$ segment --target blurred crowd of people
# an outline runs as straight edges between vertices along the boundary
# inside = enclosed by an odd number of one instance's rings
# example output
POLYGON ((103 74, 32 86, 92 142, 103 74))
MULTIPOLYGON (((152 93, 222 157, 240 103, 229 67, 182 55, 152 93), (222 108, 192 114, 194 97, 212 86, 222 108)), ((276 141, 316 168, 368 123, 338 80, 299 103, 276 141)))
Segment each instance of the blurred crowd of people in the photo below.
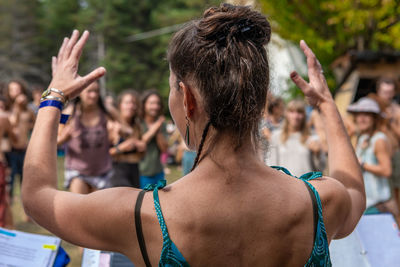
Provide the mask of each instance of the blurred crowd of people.
MULTIPOLYGON (((67 123, 59 127, 58 140, 59 151, 65 154, 64 187, 72 192, 84 194, 108 187, 126 186, 143 188, 148 184, 153 184, 165 178, 165 173, 169 171, 168 164, 182 164, 182 175, 190 172, 197 152, 188 150, 182 137, 172 122, 167 122, 164 116, 163 102, 158 90, 147 90, 140 94, 132 89, 123 90, 115 100, 112 96, 101 97, 98 82, 87 87, 76 99, 67 106, 63 113, 72 114, 67 123)), ((395 101, 396 91, 396 84, 393 80, 385 78, 378 81, 376 93, 371 93, 348 107, 348 117, 344 118, 345 125, 352 140, 362 168, 367 196, 367 213, 391 212, 399 222, 400 190, 400 105, 395 101)), ((285 167, 297 176, 312 171, 328 172, 327 147, 323 123, 317 110, 312 109, 301 99, 294 99, 287 103, 280 97, 269 95, 263 118, 259 126, 261 140, 260 155, 267 165, 285 167)), ((0 226, 12 228, 13 224, 10 208, 13 199, 15 181, 17 177, 22 181, 23 163, 25 152, 44 88, 34 87, 29 91, 23 81, 13 80, 3 86, 0 98, 0 226)))
MULTIPOLYGON (((157 90, 148 90, 140 93, 130 88, 120 93, 116 99, 109 95, 103 100, 100 94, 99 85, 96 81, 88 87, 64 109, 64 113, 70 114, 70 118, 65 125, 61 124, 58 133, 58 153, 65 156, 64 171, 64 187, 74 193, 85 194, 108 187, 126 186, 142 188, 147 184, 153 184, 165 178, 165 172, 169 171, 165 164, 185 162, 183 170, 184 174, 190 171, 194 158, 185 146, 183 141, 172 122, 165 121, 162 98, 157 90)), ((15 190, 14 185, 17 178, 22 182, 23 166, 25 152, 40 103, 41 95, 45 88, 35 87, 29 91, 23 81, 13 80, 1 87, 4 97, 0 97, 0 142, 1 146, 0 161, 0 227, 13 228, 12 214, 10 208, 15 190)))
MULTIPOLYGON (((400 222, 399 212, 400 202, 400 107, 396 99, 397 93, 395 80, 387 78, 382 78, 377 81, 376 90, 361 98, 347 108, 348 113, 344 118, 345 125, 353 144, 362 169, 367 199, 367 214, 373 214, 383 212, 389 212, 393 214, 399 224, 400 222)), ((328 164, 327 145, 322 121, 317 110, 310 109, 302 99, 295 99, 285 105, 282 98, 269 95, 263 119, 260 125, 260 135, 265 142, 261 154, 266 164, 272 166, 276 165, 285 167, 297 176, 312 171, 320 171, 327 174, 328 164)))

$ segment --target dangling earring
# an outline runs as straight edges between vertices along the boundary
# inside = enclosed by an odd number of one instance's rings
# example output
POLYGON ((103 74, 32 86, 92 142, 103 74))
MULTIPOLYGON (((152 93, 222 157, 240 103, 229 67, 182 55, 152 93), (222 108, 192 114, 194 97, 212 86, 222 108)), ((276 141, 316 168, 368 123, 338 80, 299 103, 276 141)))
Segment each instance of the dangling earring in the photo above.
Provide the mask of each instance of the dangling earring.
POLYGON ((189 130, 190 122, 187 116, 185 116, 186 122, 186 127, 185 140, 187 145, 189 146, 190 144, 190 134, 189 130))

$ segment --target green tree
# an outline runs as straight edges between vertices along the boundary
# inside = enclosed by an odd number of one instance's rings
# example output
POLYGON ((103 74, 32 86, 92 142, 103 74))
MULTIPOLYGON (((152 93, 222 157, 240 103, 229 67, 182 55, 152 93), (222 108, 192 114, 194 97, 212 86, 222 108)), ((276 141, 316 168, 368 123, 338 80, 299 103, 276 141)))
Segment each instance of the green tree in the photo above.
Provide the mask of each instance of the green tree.
POLYGON ((335 58, 351 49, 360 50, 395 49, 400 49, 400 41, 398 37, 400 32, 400 0, 394 0, 278 0, 260 0, 264 12, 269 15, 271 20, 276 22, 275 29, 281 36, 290 40, 297 41, 304 39, 320 54, 321 61, 329 63, 335 58))
MULTIPOLYGON (((160 90, 162 95, 166 96, 168 87, 168 65, 165 59, 166 55, 166 51, 171 33, 163 34, 135 41, 128 41, 130 36, 186 22, 194 17, 199 16, 204 7, 216 1, 196 0, 195 1, 183 0, 174 1, 170 0, 162 1, 148 0, 139 2, 125 1, 105 1, 102 6, 98 6, 94 8, 98 10, 97 14, 102 14, 102 19, 96 31, 103 36, 105 45, 105 51, 104 64, 107 69, 107 88, 116 92, 126 88, 134 88, 140 91, 151 88, 156 88, 160 90)), ((93 8, 92 3, 89 7, 93 8)))
POLYGON ((38 40, 40 47, 39 54, 42 61, 42 68, 46 75, 43 79, 45 84, 49 82, 51 78, 51 57, 56 55, 64 37, 71 35, 73 29, 77 28, 80 8, 80 0, 42 0, 40 8, 37 14, 39 21, 40 29, 40 33, 38 36, 38 40))
POLYGON ((91 31, 91 36, 83 54, 80 70, 84 73, 101 64, 107 68, 106 83, 106 88, 117 93, 126 88, 134 88, 140 91, 150 88, 158 88, 165 97, 168 92, 168 64, 165 59, 168 42, 172 35, 171 31, 164 34, 149 36, 132 41, 129 37, 174 25, 178 25, 196 17, 201 16, 201 12, 208 6, 218 3, 214 0, 166 0, 162 1, 152 0, 133 1, 127 0, 18 0, 12 1, 0 0, 0 64, 0 78, 15 76, 26 78, 30 82, 41 81, 44 85, 51 80, 51 56, 56 55, 64 37, 70 35, 74 28, 81 30, 87 29, 91 31))
POLYGON ((400 8, 400 0, 259 0, 264 13, 269 15, 274 30, 280 34, 283 38, 297 42, 304 38, 317 55, 321 63, 326 69, 334 59, 350 50, 387 50, 400 49, 400 8))
POLYGON ((38 54, 39 48, 37 36, 39 32, 39 25, 36 14, 40 6, 40 2, 33 0, 18 0, 12 1, 0 0, 0 15, 1 19, 0 28, 0 79, 4 81, 14 78, 22 78, 29 81, 37 82, 44 74, 41 69, 41 60, 38 54))

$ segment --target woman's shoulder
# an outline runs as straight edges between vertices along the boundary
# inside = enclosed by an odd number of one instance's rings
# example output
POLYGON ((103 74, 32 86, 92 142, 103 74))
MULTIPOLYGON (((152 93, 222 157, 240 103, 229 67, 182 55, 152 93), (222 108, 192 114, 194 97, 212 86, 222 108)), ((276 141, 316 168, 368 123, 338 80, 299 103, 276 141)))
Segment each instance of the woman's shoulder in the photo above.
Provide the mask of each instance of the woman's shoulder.
POLYGON ((277 129, 273 131, 272 130, 271 137, 271 143, 279 143, 280 138, 282 134, 282 129, 277 129))
POLYGON ((388 141, 388 138, 386 134, 380 131, 379 131, 375 133, 374 134, 371 139, 371 140, 373 143, 380 139, 382 139, 386 141, 387 139, 388 141))
POLYGON ((384 133, 380 131, 377 131, 373 136, 372 138, 385 138, 386 140, 387 136, 385 133, 384 133))

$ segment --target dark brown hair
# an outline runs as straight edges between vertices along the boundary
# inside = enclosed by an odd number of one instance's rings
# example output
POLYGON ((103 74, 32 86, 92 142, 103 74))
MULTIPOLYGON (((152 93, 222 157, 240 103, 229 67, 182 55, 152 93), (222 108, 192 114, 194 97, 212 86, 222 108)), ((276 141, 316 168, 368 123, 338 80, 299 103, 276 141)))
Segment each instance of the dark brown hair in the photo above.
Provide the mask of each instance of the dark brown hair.
MULTIPOLYGON (((286 108, 287 112, 294 111, 301 113, 304 115, 303 120, 300 126, 299 132, 301 133, 301 138, 300 140, 302 144, 305 144, 307 140, 310 135, 310 131, 308 125, 307 126, 306 109, 306 103, 301 99, 294 99, 288 103, 286 108)), ((281 135, 281 140, 283 144, 285 144, 289 137, 289 123, 286 115, 283 123, 281 135)))
POLYGON ((396 83, 394 79, 387 77, 382 77, 378 79, 376 86, 376 90, 378 91, 381 85, 385 83, 386 84, 390 84, 394 86, 394 90, 396 91, 396 83))
POLYGON ((267 105, 268 113, 271 114, 273 113, 273 110, 274 108, 280 106, 278 105, 284 104, 284 102, 282 98, 280 97, 269 97, 271 98, 267 99, 267 105))
POLYGON ((163 109, 164 107, 161 95, 160 94, 156 89, 148 89, 143 92, 141 96, 141 115, 143 119, 146 114, 145 111, 145 105, 147 100, 151 95, 155 95, 159 98, 160 102, 160 110, 158 116, 161 116, 163 113, 163 109))
POLYGON ((9 87, 11 83, 15 83, 19 85, 21 90, 21 93, 27 95, 27 88, 26 84, 23 80, 17 79, 13 79, 8 82, 7 87, 5 93, 5 95, 7 103, 7 108, 11 108, 12 104, 14 103, 15 99, 11 99, 10 95, 9 94, 9 87))
POLYGON ((127 90, 123 90, 118 96, 117 101, 117 107, 119 111, 120 109, 120 105, 122 101, 123 98, 127 95, 129 95, 133 97, 136 105, 136 113, 130 120, 129 124, 132 126, 133 126, 136 124, 138 124, 138 119, 140 116, 141 111, 141 107, 140 96, 136 90, 132 89, 125 89, 127 90))
MULTIPOLYGON (((117 118, 114 118, 106 108, 104 104, 104 102, 100 92, 100 88, 98 93, 99 95, 98 99, 97 104, 103 114, 109 119, 114 121, 117 118)), ((73 108, 73 110, 71 116, 72 117, 74 117, 78 108, 81 109, 81 100, 80 96, 79 96, 72 100, 73 108)), ((100 84, 98 80, 93 82, 94 83, 95 83, 100 87, 100 84)), ((84 90, 91 85, 90 83, 84 90)))
POLYGON ((236 143, 234 148, 238 149, 242 144, 244 139, 251 134, 257 141, 258 124, 265 106, 269 82, 269 69, 266 51, 264 47, 270 40, 271 30, 269 23, 264 16, 248 7, 221 3, 221 7, 213 7, 206 10, 201 19, 190 22, 173 37, 168 50, 168 59, 171 69, 178 79, 190 85, 194 84, 199 90, 204 100, 205 111, 209 117, 209 122, 205 128, 198 152, 197 162, 210 125, 219 133, 230 132, 236 143))

